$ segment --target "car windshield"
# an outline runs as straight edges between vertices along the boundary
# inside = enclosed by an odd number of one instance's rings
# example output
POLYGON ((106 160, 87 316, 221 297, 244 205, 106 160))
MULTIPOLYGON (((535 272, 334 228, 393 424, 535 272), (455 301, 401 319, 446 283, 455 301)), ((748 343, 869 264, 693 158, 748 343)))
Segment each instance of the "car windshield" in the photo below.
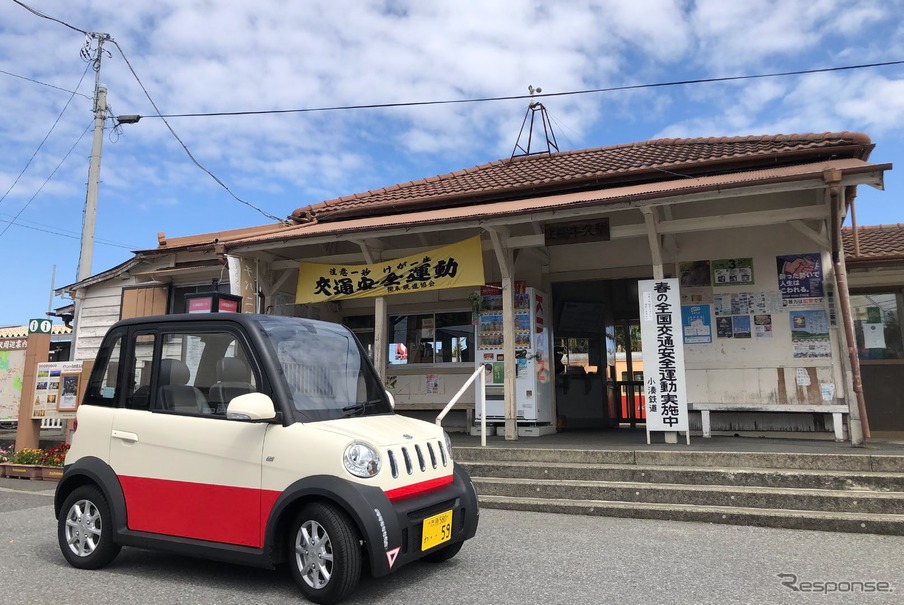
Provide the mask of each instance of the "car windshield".
POLYGON ((291 393, 297 418, 303 421, 314 421, 356 416, 391 413, 391 407, 380 380, 353 334, 343 326, 320 321, 274 316, 260 317, 259 323, 271 341, 283 370, 291 393))

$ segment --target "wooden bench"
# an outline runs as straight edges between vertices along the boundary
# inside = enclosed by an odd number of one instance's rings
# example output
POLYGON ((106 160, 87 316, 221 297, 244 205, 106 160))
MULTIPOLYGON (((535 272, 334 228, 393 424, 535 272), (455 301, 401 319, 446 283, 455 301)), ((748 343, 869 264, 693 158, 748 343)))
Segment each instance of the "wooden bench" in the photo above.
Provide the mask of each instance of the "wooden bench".
POLYGON ((744 404, 722 403, 688 403, 688 411, 700 411, 703 436, 705 438, 711 438, 710 412, 755 412, 759 413, 768 412, 795 413, 818 413, 831 414, 832 418, 835 441, 844 441, 843 426, 843 415, 849 413, 848 407, 844 405, 774 404, 744 404))

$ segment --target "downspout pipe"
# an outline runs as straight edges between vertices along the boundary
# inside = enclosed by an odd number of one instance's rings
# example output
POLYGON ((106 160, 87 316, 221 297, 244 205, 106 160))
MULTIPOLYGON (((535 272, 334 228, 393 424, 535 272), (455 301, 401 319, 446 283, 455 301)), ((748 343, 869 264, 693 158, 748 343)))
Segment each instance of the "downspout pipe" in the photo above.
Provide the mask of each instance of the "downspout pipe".
MULTIPOLYGON (((856 347, 856 336, 854 330, 845 268, 841 246, 841 224, 840 215, 841 175, 839 170, 829 170, 823 175, 830 197, 832 229, 832 257, 836 286, 836 290, 841 308, 841 313, 851 370, 852 387, 856 402, 856 417, 853 409, 853 402, 849 403, 852 426, 858 415, 862 431, 862 439, 870 438, 869 424, 865 404, 859 360, 856 347)), ((862 440, 857 438, 856 431, 851 429, 852 446, 862 446, 862 440)))

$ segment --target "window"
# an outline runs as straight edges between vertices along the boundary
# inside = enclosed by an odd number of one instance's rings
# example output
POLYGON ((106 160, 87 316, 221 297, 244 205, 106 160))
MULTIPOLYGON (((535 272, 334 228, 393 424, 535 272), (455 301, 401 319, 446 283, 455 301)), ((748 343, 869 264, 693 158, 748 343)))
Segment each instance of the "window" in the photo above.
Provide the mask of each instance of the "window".
POLYGON ((398 364, 471 363, 474 359, 474 329, 469 311, 389 316, 389 339, 388 364, 398 364))
POLYGON ((234 334, 223 332, 204 333, 144 333, 135 336, 134 351, 129 367, 128 378, 131 388, 126 397, 126 408, 195 415, 225 416, 228 404, 234 397, 259 390, 250 359, 234 334))
POLYGON ((904 359, 904 341, 900 322, 899 303, 899 295, 893 293, 851 295, 851 306, 859 358, 865 360, 904 359))
POLYGON ((147 334, 142 334, 135 337, 134 353, 129 367, 128 382, 130 388, 126 398, 126 407, 131 409, 148 410, 150 401, 151 378, 155 336, 147 334))
POLYGON ((363 350, 347 329, 330 323, 288 319, 276 316, 264 316, 258 321, 273 345, 290 393, 297 418, 305 422, 336 419, 347 417, 391 413, 391 408, 379 377, 367 361, 363 350))
POLYGON ((256 391, 256 383, 247 356, 233 334, 221 332, 205 333, 171 333, 163 335, 156 405, 156 409, 187 414, 210 414, 225 415, 229 401, 236 396, 256 391))
POLYGON ((373 349, 375 341, 375 319, 373 315, 365 315, 361 316, 350 316, 345 318, 342 323, 352 331, 367 352, 369 358, 373 361, 373 349))
POLYGON ((85 403, 109 407, 115 406, 119 376, 120 358, 124 337, 120 336, 114 340, 111 346, 100 351, 97 360, 98 366, 104 368, 102 372, 96 371, 92 373, 91 380, 86 390, 85 403))

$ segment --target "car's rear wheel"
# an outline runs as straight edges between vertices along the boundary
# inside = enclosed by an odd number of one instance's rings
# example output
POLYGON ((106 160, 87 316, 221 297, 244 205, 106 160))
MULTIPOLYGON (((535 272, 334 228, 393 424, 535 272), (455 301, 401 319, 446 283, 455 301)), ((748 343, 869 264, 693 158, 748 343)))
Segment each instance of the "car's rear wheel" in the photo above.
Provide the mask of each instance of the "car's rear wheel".
POLYGON ((333 506, 319 502, 305 505, 299 512, 291 526, 289 559, 293 577, 307 599, 324 605, 334 603, 345 597, 356 587, 361 575, 362 555, 356 528, 351 520, 344 512, 333 506))
POLYGON ((69 564, 79 569, 95 569, 105 566, 116 557, 122 547, 112 541, 112 516, 107 502, 97 487, 85 485, 77 488, 65 499, 58 522, 58 542, 63 555, 69 564))

